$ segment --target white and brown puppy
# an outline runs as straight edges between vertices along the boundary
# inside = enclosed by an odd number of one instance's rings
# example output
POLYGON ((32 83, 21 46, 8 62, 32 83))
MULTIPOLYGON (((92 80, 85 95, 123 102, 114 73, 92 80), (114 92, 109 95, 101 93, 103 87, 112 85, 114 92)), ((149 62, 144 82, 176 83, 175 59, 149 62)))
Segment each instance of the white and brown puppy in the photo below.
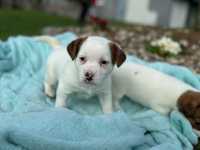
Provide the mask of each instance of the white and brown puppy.
POLYGON ((160 72, 146 66, 132 63, 125 63, 118 69, 114 69, 112 76, 113 98, 113 103, 115 110, 120 108, 119 102, 120 98, 121 98, 125 95, 129 97, 133 100, 162 114, 166 115, 173 110, 178 110, 184 114, 185 116, 191 123, 194 128, 200 130, 200 92, 196 89, 185 83, 173 77, 160 72))
POLYGON ((111 85, 112 87, 111 73, 115 64, 119 67, 125 60, 126 56, 125 55, 118 45, 102 37, 94 36, 89 36, 91 37, 79 38, 73 41, 68 45, 67 49, 68 53, 62 48, 58 48, 53 51, 49 56, 47 64, 47 68, 44 86, 46 95, 52 97, 56 96, 56 107, 67 107, 67 99, 71 94, 75 94, 86 98, 91 96, 98 95, 102 109, 104 113, 109 113, 113 111, 112 106, 112 92, 111 85))

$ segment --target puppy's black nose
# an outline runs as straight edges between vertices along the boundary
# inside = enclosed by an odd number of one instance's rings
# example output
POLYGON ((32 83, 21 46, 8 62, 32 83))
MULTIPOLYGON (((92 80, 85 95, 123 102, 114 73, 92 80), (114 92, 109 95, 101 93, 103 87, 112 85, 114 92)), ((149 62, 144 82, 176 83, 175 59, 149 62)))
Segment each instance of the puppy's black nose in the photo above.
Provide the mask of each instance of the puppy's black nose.
POLYGON ((85 75, 86 80, 88 81, 92 81, 94 76, 94 73, 90 72, 86 72, 85 75))

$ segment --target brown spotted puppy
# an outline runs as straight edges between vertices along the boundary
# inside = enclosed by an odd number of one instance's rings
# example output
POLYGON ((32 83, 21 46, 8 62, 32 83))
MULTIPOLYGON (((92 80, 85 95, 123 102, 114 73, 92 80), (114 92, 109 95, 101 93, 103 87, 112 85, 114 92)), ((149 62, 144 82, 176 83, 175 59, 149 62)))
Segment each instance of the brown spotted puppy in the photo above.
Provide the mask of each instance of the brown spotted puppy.
POLYGON ((56 96, 56 107, 67 107, 67 102, 68 98, 71 94, 75 94, 77 96, 88 98, 92 96, 97 95, 99 98, 102 109, 104 113, 110 113, 113 111, 112 106, 112 85, 111 74, 115 63, 119 67, 125 60, 126 56, 125 55, 118 45, 107 39, 102 37, 94 36, 84 38, 79 38, 73 41, 68 45, 67 49, 68 53, 61 47, 57 47, 51 54, 48 59, 47 66, 46 75, 44 84, 45 90, 46 95, 52 97, 56 96))
POLYGON ((194 128, 200 130, 200 91, 181 81, 173 77, 158 71, 152 68, 143 65, 132 63, 125 63, 119 68, 114 70, 112 74, 113 105, 115 109, 120 109, 119 100, 124 96, 128 96, 132 100, 142 105, 152 109, 162 114, 167 115, 173 110, 179 110, 189 119, 191 123, 194 128))

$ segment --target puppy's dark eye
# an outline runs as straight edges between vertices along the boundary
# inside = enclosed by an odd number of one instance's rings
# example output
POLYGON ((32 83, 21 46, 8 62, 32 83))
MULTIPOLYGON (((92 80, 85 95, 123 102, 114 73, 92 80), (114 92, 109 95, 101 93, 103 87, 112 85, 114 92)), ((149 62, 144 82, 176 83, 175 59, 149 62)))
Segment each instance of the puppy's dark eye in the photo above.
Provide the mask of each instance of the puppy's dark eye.
POLYGON ((109 62, 105 60, 101 60, 100 63, 102 65, 107 65, 108 63, 109 62))
POLYGON ((86 58, 84 57, 79 57, 79 59, 81 62, 85 62, 86 60, 86 58))

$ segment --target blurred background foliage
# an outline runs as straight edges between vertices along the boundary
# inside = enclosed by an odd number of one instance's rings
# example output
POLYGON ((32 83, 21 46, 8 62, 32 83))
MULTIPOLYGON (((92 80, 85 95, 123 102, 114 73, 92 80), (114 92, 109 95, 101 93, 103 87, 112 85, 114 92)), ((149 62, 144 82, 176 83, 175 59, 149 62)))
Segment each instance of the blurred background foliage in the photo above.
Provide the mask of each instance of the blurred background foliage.
POLYGON ((9 36, 21 34, 30 35, 34 35, 41 34, 41 29, 47 26, 66 26, 70 25, 77 26, 77 22, 76 20, 69 17, 64 16, 50 15, 46 13, 40 11, 30 10, 7 9, 6 9, 0 9, 0 37, 1 39, 5 39, 9 37, 9 36))

